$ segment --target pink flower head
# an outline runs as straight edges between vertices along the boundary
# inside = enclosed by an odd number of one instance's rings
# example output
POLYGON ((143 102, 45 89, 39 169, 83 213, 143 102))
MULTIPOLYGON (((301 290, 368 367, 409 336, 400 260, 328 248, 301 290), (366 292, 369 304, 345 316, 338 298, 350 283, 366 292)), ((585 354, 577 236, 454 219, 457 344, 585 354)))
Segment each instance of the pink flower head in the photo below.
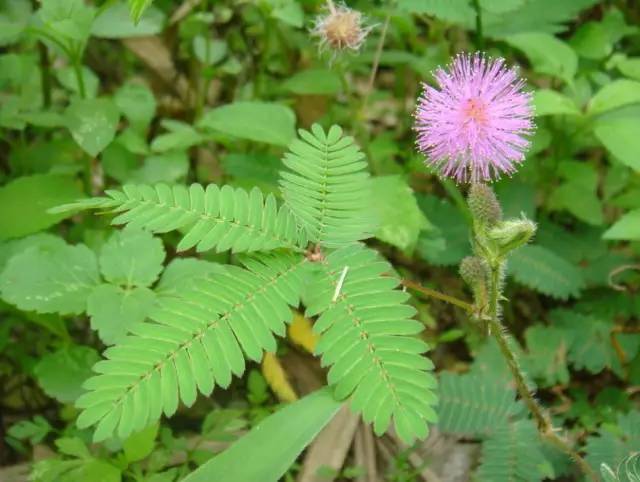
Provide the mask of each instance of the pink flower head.
POLYGON ((425 84, 415 115, 418 149, 427 156, 427 163, 438 170, 442 176, 455 178, 459 182, 481 182, 499 178, 502 173, 512 174, 524 159, 524 154, 530 143, 528 139, 533 130, 533 111, 530 94, 523 91, 524 83, 518 76, 516 70, 505 67, 503 59, 488 59, 481 54, 460 54, 454 60, 448 70, 438 69, 435 73, 438 89, 425 84))

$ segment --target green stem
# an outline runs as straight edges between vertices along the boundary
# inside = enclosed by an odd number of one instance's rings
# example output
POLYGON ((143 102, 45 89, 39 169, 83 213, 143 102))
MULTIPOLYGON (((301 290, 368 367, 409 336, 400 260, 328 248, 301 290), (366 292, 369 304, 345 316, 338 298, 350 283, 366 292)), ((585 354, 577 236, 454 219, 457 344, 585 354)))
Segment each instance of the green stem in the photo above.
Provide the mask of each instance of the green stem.
POLYGON ((479 50, 484 50, 484 44, 483 25, 481 8, 478 0, 472 0, 474 8, 476 12, 476 45, 479 50))
POLYGON ((473 305, 457 298, 445 294, 406 279, 402 279, 401 284, 406 287, 419 292, 425 295, 457 306, 472 314, 473 311, 473 305))
POLYGON ((79 56, 74 56, 72 60, 73 68, 76 78, 78 86, 80 97, 85 100, 86 97, 86 92, 83 75, 81 62, 79 56))
POLYGON ((492 335, 498 344, 500 350, 506 361, 515 381, 518 393, 532 415, 536 422, 541 436, 573 459, 586 477, 595 482, 599 482, 600 478, 587 462, 571 447, 567 441, 557 435, 550 418, 534 397, 528 385, 518 362, 517 357, 509 344, 508 334, 505 328, 499 320, 499 301, 501 294, 500 290, 502 262, 496 262, 491 265, 489 312, 488 324, 492 335))

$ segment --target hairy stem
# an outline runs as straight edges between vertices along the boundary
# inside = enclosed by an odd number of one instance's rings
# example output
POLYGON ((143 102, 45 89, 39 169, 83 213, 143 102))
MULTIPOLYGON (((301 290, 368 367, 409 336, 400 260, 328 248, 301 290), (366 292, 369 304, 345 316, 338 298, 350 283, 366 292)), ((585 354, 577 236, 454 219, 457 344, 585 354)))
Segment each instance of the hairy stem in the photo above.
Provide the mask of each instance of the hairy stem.
POLYGON ((452 304, 461 308, 470 313, 474 311, 473 305, 457 298, 442 293, 414 282, 406 279, 402 279, 401 284, 406 287, 419 292, 427 296, 452 304))
POLYGON ((476 45, 479 50, 484 49, 484 44, 483 25, 481 9, 479 2, 479 0, 472 0, 473 6, 476 12, 476 45))
POLYGON ((498 344, 500 350, 506 361, 516 383, 517 391, 535 420, 542 437, 561 450, 574 460, 586 477, 593 481, 598 482, 600 478, 587 462, 574 450, 566 440, 558 436, 549 416, 537 401, 530 390, 516 356, 509 343, 509 335, 499 319, 499 306, 502 263, 496 263, 491 265, 489 312, 489 316, 487 320, 491 334, 498 344))

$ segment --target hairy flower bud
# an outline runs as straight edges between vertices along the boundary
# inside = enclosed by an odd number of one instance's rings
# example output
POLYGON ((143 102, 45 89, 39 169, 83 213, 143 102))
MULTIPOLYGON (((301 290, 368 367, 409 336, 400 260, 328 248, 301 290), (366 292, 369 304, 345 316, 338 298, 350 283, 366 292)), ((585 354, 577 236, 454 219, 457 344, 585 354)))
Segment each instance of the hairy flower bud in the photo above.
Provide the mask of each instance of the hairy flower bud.
POLYGON ((311 34, 319 38, 321 48, 328 47, 337 52, 347 49, 354 50, 358 50, 373 27, 368 27, 364 26, 364 19, 362 15, 359 11, 351 9, 344 5, 335 5, 332 0, 327 0, 327 14, 319 16, 316 20, 313 28, 311 34))
POLYGON ((459 272, 464 281, 469 285, 473 287, 478 286, 476 285, 486 283, 486 270, 481 258, 474 256, 467 256, 460 262, 459 272))
POLYGON ((502 218, 502 210, 496 196, 491 188, 485 184, 475 183, 471 185, 468 197, 468 205, 474 219, 490 227, 496 225, 502 218))
POLYGON ((536 229, 536 224, 528 219, 524 218, 522 219, 505 221, 498 224, 487 233, 487 237, 496 244, 502 256, 515 249, 529 242, 535 233, 536 229))

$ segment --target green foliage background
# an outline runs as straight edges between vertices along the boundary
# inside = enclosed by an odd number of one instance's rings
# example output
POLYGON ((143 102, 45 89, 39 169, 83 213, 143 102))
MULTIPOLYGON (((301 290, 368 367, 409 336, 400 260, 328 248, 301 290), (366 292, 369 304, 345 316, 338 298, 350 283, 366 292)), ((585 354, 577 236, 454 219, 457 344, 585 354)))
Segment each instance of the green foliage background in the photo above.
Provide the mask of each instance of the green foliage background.
MULTIPOLYGON (((181 398, 162 402, 178 416, 111 436, 114 428, 104 425, 95 445, 88 415, 77 423, 86 381, 107 347, 123 343, 150 319, 162 324, 176 295, 213 279, 208 289, 222 289, 239 275, 267 279, 259 265, 246 265, 237 253, 305 247, 308 241, 343 250, 335 253, 363 263, 380 263, 374 274, 362 268, 362 284, 389 272, 466 300, 471 297, 457 277, 457 265, 469 252, 470 215, 463 201, 467 189, 432 174, 415 151, 412 114, 422 82, 433 82, 431 71, 460 51, 482 49, 519 67, 534 97, 537 124, 532 147, 518 173, 493 185, 508 217, 524 214, 539 224, 535 242, 516 251, 508 265, 504 319, 532 388, 593 468, 611 467, 613 480, 632 480, 634 459, 624 460, 640 447, 640 414, 637 387, 640 383, 640 276, 640 5, 625 0, 412 0, 347 2, 375 26, 360 51, 336 55, 319 49, 308 31, 324 6, 322 1, 269 0, 169 1, 0 0, 0 399, 0 466, 32 460, 33 446, 48 445, 57 455, 35 465, 32 480, 69 482, 85 480, 169 482, 179 480, 213 456, 188 444, 188 435, 228 442, 278 408, 258 366, 264 349, 281 354, 297 349, 286 339, 253 342, 242 338, 227 366, 212 367, 217 387, 211 397, 194 397, 212 392, 205 375, 194 372, 193 388, 179 380, 181 398), (349 169, 371 171, 371 193, 356 182, 345 220, 345 195, 319 200, 313 194, 332 180, 309 172, 301 159, 323 159, 319 144, 341 150, 349 169), (373 250, 344 246, 367 237, 367 244, 389 261, 375 261, 373 250), (120 211, 116 218, 80 212, 79 208, 120 211), (216 216, 224 220, 215 237, 205 234, 216 216), (220 209, 213 216, 199 200, 207 198, 220 209), (338 144, 342 134, 353 136, 358 147, 338 144), (303 220, 305 235, 295 229, 293 218, 303 220), (256 218, 263 237, 252 238, 256 218), (66 210, 52 209, 88 197, 66 210), (303 198, 309 206, 288 209, 303 198), (372 67, 380 62, 376 77, 370 82, 372 67), (186 454, 178 463, 172 457, 177 451, 186 454), (251 205, 247 213, 233 207, 251 205)), ((517 397, 506 365, 496 347, 464 312, 438 301, 398 295, 396 301, 413 305, 399 320, 409 331, 418 319, 439 379, 438 429, 482 444, 474 478, 483 481, 577 478, 565 457, 543 441, 517 397)), ((327 309, 331 293, 322 293, 322 281, 338 283, 340 265, 331 265, 302 298, 310 317, 327 309)), ((323 391, 310 401, 320 427, 335 413, 336 407, 323 391)), ((314 329, 330 340, 344 328, 329 315, 321 315, 314 329)), ((326 343, 317 348, 324 365, 339 361, 326 343)), ((131 358, 123 352, 98 366, 114 369, 131 358)), ((420 424, 405 422, 407 439, 425 432, 420 424)), ((291 466, 300 450, 283 446, 281 456, 291 466)), ((328 380, 340 389, 346 375, 332 368, 328 380)), ((276 311, 289 308, 266 296, 264 303, 276 311)), ((317 431, 313 426, 300 439, 309 442, 317 431)), ((397 283, 376 294, 392 297, 397 283)), ((289 408, 305 418, 305 404, 289 408)), ((107 398, 118 385, 100 387, 107 398)))

